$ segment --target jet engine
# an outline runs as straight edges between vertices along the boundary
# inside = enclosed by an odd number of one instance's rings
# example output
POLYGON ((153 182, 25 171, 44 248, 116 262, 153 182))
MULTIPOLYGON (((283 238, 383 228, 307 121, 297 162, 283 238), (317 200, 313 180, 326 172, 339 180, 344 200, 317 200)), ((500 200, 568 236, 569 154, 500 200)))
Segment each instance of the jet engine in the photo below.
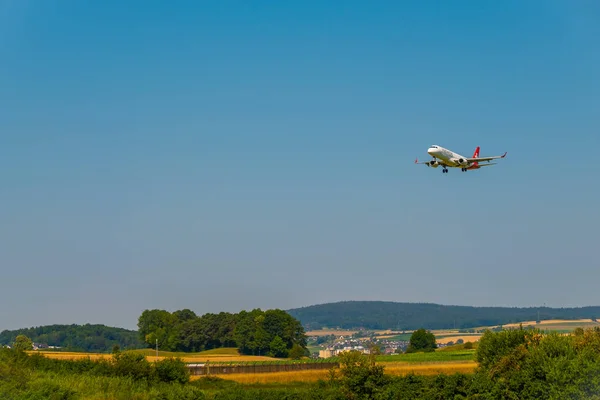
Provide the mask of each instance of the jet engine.
POLYGON ((429 162, 426 164, 430 167, 436 168, 440 165, 438 161, 433 160, 429 162))
POLYGON ((458 165, 462 167, 466 167, 470 166, 470 163, 466 160, 462 158, 458 158, 460 159, 454 159, 454 160, 458 165))

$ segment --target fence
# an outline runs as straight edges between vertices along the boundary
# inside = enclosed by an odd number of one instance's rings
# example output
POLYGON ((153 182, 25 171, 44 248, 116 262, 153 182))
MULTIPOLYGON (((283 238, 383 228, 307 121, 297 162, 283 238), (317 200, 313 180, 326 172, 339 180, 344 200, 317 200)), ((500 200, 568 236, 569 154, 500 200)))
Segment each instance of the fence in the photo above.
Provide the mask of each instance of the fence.
POLYGON ((247 373, 257 373, 280 372, 292 371, 315 370, 327 370, 333 367, 339 367, 339 363, 335 362, 321 362, 317 363, 306 363, 284 364, 270 364, 232 365, 222 365, 206 363, 204 364, 189 364, 187 365, 190 370, 191 375, 217 375, 224 374, 247 373))

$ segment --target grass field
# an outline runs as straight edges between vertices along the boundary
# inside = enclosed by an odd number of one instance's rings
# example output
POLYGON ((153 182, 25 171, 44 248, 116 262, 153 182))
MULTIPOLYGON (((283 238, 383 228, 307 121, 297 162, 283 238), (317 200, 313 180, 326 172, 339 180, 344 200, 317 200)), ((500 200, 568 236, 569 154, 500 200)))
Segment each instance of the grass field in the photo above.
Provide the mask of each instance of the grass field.
POLYGON ((331 329, 322 329, 320 330, 307 331, 306 334, 308 336, 324 336, 333 335, 337 337, 342 336, 350 336, 359 331, 355 330, 351 330, 331 329))
POLYGON ((472 351, 474 352, 477 348, 479 343, 477 342, 471 342, 472 344, 472 349, 464 349, 466 341, 465 343, 461 344, 456 344, 437 349, 436 351, 439 352, 444 352, 467 351, 472 351))
POLYGON ((405 333, 403 334, 398 334, 377 336, 378 339, 385 339, 393 341, 406 341, 410 340, 412 333, 405 333))
POLYGON ((414 353, 391 355, 385 355, 377 356, 376 360, 379 362, 391 362, 395 363, 399 362, 410 363, 429 363, 433 362, 437 363, 442 362, 473 361, 475 356, 475 350, 459 350, 455 351, 438 351, 426 353, 414 353))
POLYGON ((307 348, 311 354, 314 353, 319 353, 319 351, 325 349, 325 346, 307 346, 307 348))

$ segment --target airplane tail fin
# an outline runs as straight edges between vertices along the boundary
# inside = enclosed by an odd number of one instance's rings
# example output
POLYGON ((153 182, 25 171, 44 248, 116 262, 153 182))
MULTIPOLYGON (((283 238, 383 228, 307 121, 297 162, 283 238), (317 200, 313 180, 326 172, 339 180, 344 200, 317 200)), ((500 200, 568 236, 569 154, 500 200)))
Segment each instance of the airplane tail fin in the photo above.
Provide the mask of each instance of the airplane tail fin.
MULTIPOLYGON (((477 158, 479 157, 480 147, 481 146, 477 146, 473 154, 473 157, 471 158, 477 158)), ((480 165, 476 162, 474 162, 474 165, 476 166, 480 165)))

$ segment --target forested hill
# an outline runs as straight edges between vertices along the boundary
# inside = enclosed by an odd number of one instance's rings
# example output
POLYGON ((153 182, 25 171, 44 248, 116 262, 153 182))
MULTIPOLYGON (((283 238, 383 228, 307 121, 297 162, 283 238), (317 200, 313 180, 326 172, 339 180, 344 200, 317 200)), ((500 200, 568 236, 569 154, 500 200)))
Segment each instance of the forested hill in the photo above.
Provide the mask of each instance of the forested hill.
POLYGON ((111 352, 114 345, 118 345, 121 350, 142 348, 146 347, 139 339, 138 332, 120 328, 89 324, 81 325, 72 324, 74 325, 51 325, 21 329, 11 331, 5 330, 0 333, 0 345, 12 345, 18 335, 24 335, 31 339, 34 343, 60 347, 61 350, 70 351, 101 352, 111 352))
POLYGON ((532 307, 528 308, 451 306, 427 303, 409 303, 374 301, 344 301, 287 310, 289 314, 300 321, 307 330, 319 329, 323 327, 351 329, 361 327, 368 329, 389 329, 412 330, 421 328, 434 329, 467 328, 505 324, 537 319, 538 311, 540 319, 569 319, 592 318, 600 317, 600 307, 564 308, 532 307))

